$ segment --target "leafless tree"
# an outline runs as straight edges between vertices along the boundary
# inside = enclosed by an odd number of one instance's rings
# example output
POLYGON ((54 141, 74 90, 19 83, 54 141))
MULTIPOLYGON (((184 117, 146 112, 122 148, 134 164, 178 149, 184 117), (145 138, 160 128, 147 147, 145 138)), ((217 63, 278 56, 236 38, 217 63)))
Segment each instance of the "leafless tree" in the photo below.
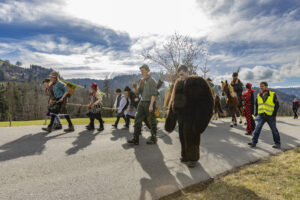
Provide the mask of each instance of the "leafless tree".
POLYGON ((207 43, 204 41, 193 41, 190 37, 181 35, 182 34, 175 33, 170 39, 161 46, 154 45, 154 48, 148 50, 146 49, 141 53, 145 60, 149 60, 165 68, 168 74, 172 77, 171 80, 175 79, 177 75, 177 70, 180 64, 184 64, 188 67, 191 74, 196 74, 198 70, 205 62, 205 56, 207 51, 206 48, 207 43))
POLYGON ((207 67, 207 62, 208 56, 209 56, 207 52, 204 52, 203 56, 205 61, 204 60, 204 64, 201 66, 199 68, 203 75, 203 78, 206 78, 207 73, 211 70, 207 67))

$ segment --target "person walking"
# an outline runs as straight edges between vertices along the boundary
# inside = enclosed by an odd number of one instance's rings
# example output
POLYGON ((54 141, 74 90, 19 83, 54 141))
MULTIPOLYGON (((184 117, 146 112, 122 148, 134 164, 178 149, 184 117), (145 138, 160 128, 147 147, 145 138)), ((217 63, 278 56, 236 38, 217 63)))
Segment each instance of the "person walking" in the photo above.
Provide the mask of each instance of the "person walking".
POLYGON ((280 137, 278 130, 276 126, 276 117, 279 106, 279 103, 276 95, 275 92, 268 90, 268 83, 266 82, 261 82, 260 84, 260 88, 261 92, 257 95, 256 104, 256 110, 255 114, 257 121, 257 125, 254 131, 254 134, 251 142, 247 144, 251 147, 255 147, 258 142, 259 137, 263 126, 265 122, 267 122, 272 132, 273 138, 275 144, 271 147, 276 148, 281 148, 281 144, 280 137))
MULTIPOLYGON (((42 83, 44 84, 45 88, 45 93, 49 95, 48 104, 48 109, 47 116, 50 116, 50 111, 49 109, 51 105, 55 99, 52 86, 54 86, 51 83, 49 78, 46 78, 42 83)), ((62 129, 62 126, 59 116, 56 115, 54 122, 53 129, 58 130, 62 129)))
POLYGON ((117 129, 120 118, 123 118, 125 122, 126 121, 125 116, 123 111, 122 113, 122 108, 120 111, 120 106, 121 100, 123 104, 124 100, 124 95, 122 93, 121 89, 118 88, 116 91, 116 97, 114 105, 114 108, 117 112, 116 116, 117 118, 115 122, 112 126, 117 129))
POLYGON ((55 119, 58 114, 63 114, 68 123, 68 128, 63 131, 67 132, 71 132, 74 131, 74 127, 72 123, 71 119, 68 113, 67 112, 66 103, 67 105, 67 96, 69 92, 69 91, 65 84, 60 81, 59 77, 59 73, 55 71, 52 71, 50 75, 50 80, 52 83, 53 93, 55 98, 49 110, 50 110, 51 119, 50 123, 47 128, 41 128, 47 132, 51 132, 55 119))
POLYGON ((293 113, 294 111, 294 119, 298 119, 298 117, 297 112, 300 105, 299 102, 298 98, 294 98, 292 105, 293 113))
POLYGON ((157 84, 156 82, 149 72, 150 72, 149 66, 145 64, 140 67, 140 70, 143 77, 139 82, 138 87, 136 83, 133 83, 133 86, 137 95, 141 95, 141 99, 139 103, 137 108, 137 112, 135 117, 134 128, 134 135, 133 139, 126 141, 131 144, 138 145, 139 143, 139 135, 141 134, 142 122, 146 120, 148 121, 151 127, 151 137, 149 141, 147 141, 147 144, 156 144, 157 140, 157 135, 156 137, 157 129, 157 121, 154 113, 155 109, 155 100, 158 92, 157 89, 157 84))
POLYGON ((99 121, 100 125, 99 129, 96 130, 100 131, 100 132, 104 130, 104 121, 103 121, 101 112, 102 110, 102 98, 97 84, 96 83, 92 83, 91 88, 90 99, 90 103, 88 107, 88 110, 87 115, 90 119, 90 123, 89 124, 86 128, 88 129, 86 130, 93 130, 95 129, 94 122, 96 118, 99 121))
POLYGON ((252 135, 252 133, 255 128, 255 122, 252 116, 253 114, 254 116, 254 90, 252 89, 252 85, 251 83, 247 83, 246 86, 246 91, 243 93, 242 98, 244 106, 244 114, 246 118, 247 124, 247 129, 246 127, 247 132, 246 135, 252 135))

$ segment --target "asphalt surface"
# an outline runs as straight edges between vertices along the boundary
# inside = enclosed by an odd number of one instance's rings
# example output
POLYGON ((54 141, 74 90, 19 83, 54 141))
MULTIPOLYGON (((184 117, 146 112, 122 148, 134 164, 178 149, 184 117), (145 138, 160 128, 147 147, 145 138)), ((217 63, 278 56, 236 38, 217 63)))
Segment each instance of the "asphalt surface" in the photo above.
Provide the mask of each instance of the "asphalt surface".
MULTIPOLYGON (((249 148, 247 144, 252 137, 244 135, 246 126, 229 127, 229 119, 211 122, 201 139, 201 158, 196 168, 190 169, 179 161, 180 155, 180 145, 177 130, 170 134, 163 131, 163 124, 159 124, 158 145, 147 145, 146 140, 151 134, 145 127, 139 146, 131 146, 126 144, 126 140, 132 137, 133 127, 128 131, 119 129, 113 130, 110 124, 105 125, 105 131, 100 133, 86 131, 83 126, 75 126, 75 132, 65 134, 63 131, 57 131, 47 134, 41 131, 41 126, 14 127, 0 128, 0 199, 39 199, 47 200, 70 199, 130 200, 156 199, 174 192, 180 189, 213 177, 236 167, 244 165, 275 154, 282 151, 272 148, 273 141, 269 126, 265 124, 257 148, 249 148)), ((290 149, 300 145, 300 120, 294 120, 290 118, 277 118, 277 126, 281 135, 282 149, 290 149)), ((120 128, 124 125, 120 124, 120 128)))

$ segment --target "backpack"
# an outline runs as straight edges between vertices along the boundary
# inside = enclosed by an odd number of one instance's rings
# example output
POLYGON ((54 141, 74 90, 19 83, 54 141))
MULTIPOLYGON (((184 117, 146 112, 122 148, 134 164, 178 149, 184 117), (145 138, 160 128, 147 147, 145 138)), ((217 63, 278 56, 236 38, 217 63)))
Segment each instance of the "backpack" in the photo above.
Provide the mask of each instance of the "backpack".
MULTIPOLYGON (((68 91, 67 97, 69 98, 74 94, 75 90, 77 87, 77 85, 68 81, 62 80, 59 81, 66 86, 69 92, 68 91)), ((64 89, 59 86, 59 85, 57 86, 61 89, 64 89)))

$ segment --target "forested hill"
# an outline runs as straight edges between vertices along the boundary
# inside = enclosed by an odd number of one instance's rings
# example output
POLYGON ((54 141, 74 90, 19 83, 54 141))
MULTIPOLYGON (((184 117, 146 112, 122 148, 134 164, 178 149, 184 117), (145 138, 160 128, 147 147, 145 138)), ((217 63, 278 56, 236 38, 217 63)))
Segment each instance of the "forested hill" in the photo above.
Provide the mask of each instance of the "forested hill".
MULTIPOLYGON (((115 77, 111 79, 101 80, 85 78, 83 79, 68 79, 68 81, 84 86, 88 87, 94 82, 98 84, 101 90, 103 90, 105 86, 103 85, 108 84, 109 86, 109 88, 113 88, 114 89, 119 88, 124 89, 126 85, 127 86, 132 87, 132 82, 137 82, 140 78, 141 80, 141 75, 139 74, 131 74, 127 75, 123 75, 115 76, 115 77)), ((152 73, 153 78, 157 81, 159 80, 159 73, 152 73)))
POLYGON ((7 61, 0 60, 0 82, 7 81, 12 81, 25 82, 37 80, 42 80, 49 76, 49 74, 54 70, 45 68, 37 65, 31 65, 30 68, 25 68, 11 64, 7 61))

